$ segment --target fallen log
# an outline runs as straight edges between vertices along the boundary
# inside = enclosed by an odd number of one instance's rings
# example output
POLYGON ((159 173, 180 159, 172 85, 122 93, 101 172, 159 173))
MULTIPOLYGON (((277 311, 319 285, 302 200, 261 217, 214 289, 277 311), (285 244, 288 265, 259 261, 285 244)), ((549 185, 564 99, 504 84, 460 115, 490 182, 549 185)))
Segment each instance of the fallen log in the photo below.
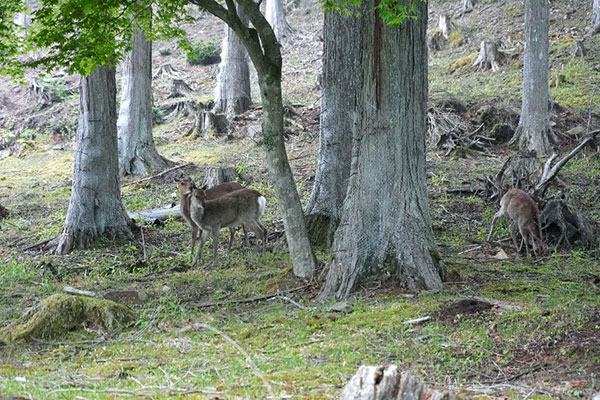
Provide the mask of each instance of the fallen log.
POLYGON ((182 219, 181 215, 180 208, 179 204, 175 205, 171 205, 153 209, 149 210, 144 210, 133 212, 128 212, 129 217, 133 220, 138 223, 154 223, 156 224, 161 223, 171 217, 175 219, 182 219))

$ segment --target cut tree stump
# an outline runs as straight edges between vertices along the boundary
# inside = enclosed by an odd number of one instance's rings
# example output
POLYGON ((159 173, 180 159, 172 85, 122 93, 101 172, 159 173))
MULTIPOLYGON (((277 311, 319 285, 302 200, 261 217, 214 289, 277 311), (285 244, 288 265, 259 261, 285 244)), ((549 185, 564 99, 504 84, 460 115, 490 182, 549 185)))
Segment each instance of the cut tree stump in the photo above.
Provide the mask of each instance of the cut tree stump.
POLYGON ((450 32, 454 30, 454 26, 449 15, 445 14, 443 14, 439 16, 438 28, 442 33, 442 35, 447 41, 450 37, 450 32))
POLYGON ((463 3, 461 12, 461 16, 465 14, 473 11, 474 7, 474 0, 463 0, 463 3))
POLYGON ((498 50, 498 43, 494 41, 482 41, 480 45, 480 49, 479 54, 472 66, 481 69, 486 69, 491 68, 493 72, 497 72, 501 61, 504 57, 504 54, 498 50))
POLYGON ((419 382, 412 372, 407 372, 401 373, 396 365, 391 365, 387 367, 379 366, 368 366, 362 365, 346 386, 339 400, 427 400, 458 399, 454 393, 447 391, 440 391, 430 388, 419 382))
POLYGON ((201 186, 205 185, 209 188, 228 182, 234 182, 238 180, 243 180, 234 167, 207 167, 206 170, 204 182, 201 186))
POLYGON ((168 64, 164 64, 160 65, 157 71, 153 76, 152 79, 162 78, 175 79, 180 79, 180 71, 175 68, 170 64, 166 63, 168 64))
POLYGON ((221 113, 215 113, 211 111, 202 111, 201 114, 201 127, 202 135, 205 139, 212 135, 215 136, 221 136, 227 133, 228 129, 229 123, 225 115, 221 113))
POLYGON ((168 98, 191 97, 194 93, 193 89, 182 79, 173 79, 171 84, 170 91, 168 98))

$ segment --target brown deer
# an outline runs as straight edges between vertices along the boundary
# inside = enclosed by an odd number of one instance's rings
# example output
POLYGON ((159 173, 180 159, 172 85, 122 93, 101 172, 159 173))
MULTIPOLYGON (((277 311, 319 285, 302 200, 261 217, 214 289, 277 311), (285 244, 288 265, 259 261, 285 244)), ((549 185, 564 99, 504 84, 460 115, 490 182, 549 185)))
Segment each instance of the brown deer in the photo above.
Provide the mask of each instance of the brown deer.
POLYGON ((258 191, 251 189, 241 189, 212 200, 207 199, 206 192, 199 188, 193 188, 190 207, 191 218, 201 230, 200 244, 193 261, 193 265, 197 264, 201 255, 202 249, 209 233, 212 233, 213 245, 213 264, 216 264, 219 235, 220 229, 227 227, 231 229, 241 226, 254 231, 262 243, 262 253, 265 253, 267 237, 267 231, 260 221, 265 212, 266 200, 258 191))
MULTIPOLYGON (((193 180, 189 176, 178 180, 178 186, 180 209, 182 215, 184 219, 192 228, 192 241, 191 254, 194 254, 194 248, 199 236, 199 228, 193 221, 190 214, 190 207, 192 191, 195 187, 193 180)), ((205 190, 206 197, 211 200, 243 188, 240 184, 232 182, 227 183, 224 183, 205 190)), ((235 228, 230 228, 230 235, 229 250, 233 243, 235 228)), ((245 228, 244 231, 244 237, 246 245, 249 245, 245 228)))
POLYGON ((542 250, 545 245, 542 239, 541 228, 539 220, 539 210, 535 202, 528 193, 519 189, 510 189, 502 198, 500 202, 500 210, 494 215, 487 240, 490 240, 496 219, 504 215, 509 216, 517 225, 522 238, 520 246, 517 245, 516 233, 511 228, 511 236, 515 247, 519 253, 524 243, 527 255, 528 255, 528 239, 531 238, 534 255, 538 256, 538 249, 542 250))

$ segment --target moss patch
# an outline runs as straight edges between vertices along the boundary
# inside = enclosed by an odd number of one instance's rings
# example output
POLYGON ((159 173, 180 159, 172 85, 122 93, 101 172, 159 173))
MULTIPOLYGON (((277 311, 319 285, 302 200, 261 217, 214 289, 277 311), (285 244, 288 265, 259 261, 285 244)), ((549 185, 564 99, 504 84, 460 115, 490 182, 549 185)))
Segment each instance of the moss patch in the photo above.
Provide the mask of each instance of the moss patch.
POLYGON ((135 314, 128 307, 108 300, 62 294, 56 294, 45 299, 37 309, 27 313, 20 319, 0 330, 0 339, 9 341, 24 340, 35 338, 54 338, 59 337, 70 331, 80 328, 84 324, 107 331, 112 331, 135 320, 135 314))

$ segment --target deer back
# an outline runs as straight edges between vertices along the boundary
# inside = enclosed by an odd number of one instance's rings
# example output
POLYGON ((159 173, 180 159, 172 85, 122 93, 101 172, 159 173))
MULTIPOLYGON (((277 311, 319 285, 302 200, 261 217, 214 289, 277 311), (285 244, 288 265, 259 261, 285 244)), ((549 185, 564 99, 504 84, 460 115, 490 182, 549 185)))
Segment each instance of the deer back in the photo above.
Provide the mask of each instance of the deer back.
POLYGON ((234 227, 239 226, 245 223, 251 223, 257 221, 264 211, 264 203, 259 200, 264 198, 258 191, 251 189, 240 189, 212 200, 203 200, 199 194, 199 189, 196 189, 192 198, 192 213, 194 213, 194 220, 204 229, 212 228, 217 226, 222 227, 234 227))
POLYGON ((233 182, 227 182, 210 188, 205 190, 205 195, 207 200, 212 200, 225 195, 234 191, 239 190, 243 188, 240 184, 233 182))
POLYGON ((501 201, 502 207, 505 211, 507 215, 519 225, 519 227, 523 227, 530 231, 534 236, 539 237, 540 228, 539 221, 539 210, 535 202, 529 194, 519 189, 510 189, 504 196, 501 201))

